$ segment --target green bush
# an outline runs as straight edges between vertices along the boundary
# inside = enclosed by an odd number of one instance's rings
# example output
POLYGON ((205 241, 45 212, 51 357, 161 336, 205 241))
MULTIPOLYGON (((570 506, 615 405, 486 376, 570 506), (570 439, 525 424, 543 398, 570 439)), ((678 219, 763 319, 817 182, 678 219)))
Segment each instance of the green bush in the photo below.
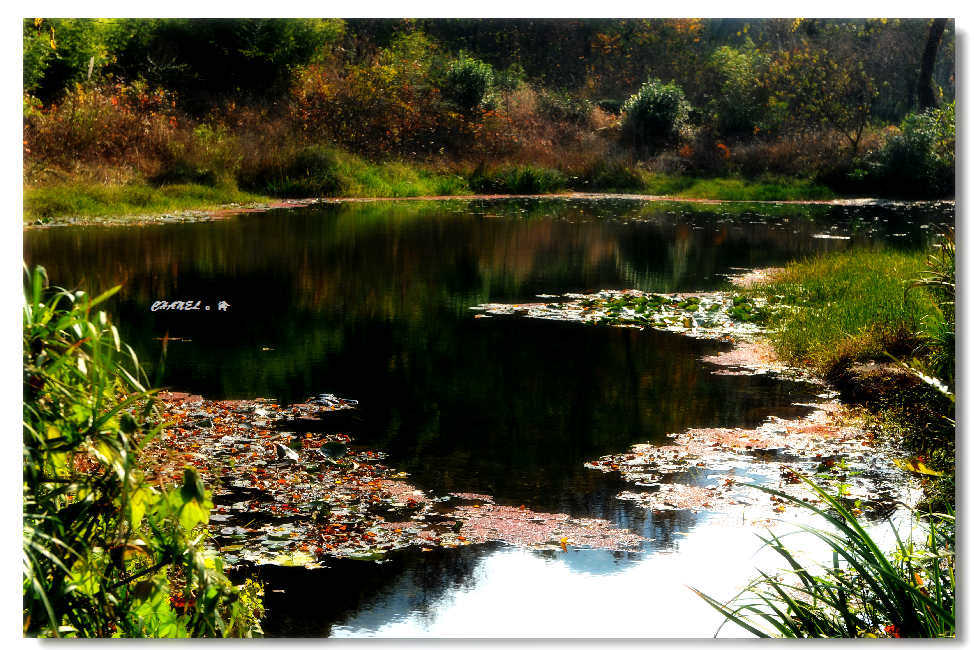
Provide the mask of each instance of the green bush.
POLYGON ((568 178, 558 170, 525 165, 513 165, 489 171, 479 167, 469 179, 469 185, 475 192, 483 194, 540 194, 556 192, 563 189, 567 186, 568 178))
POLYGON ((450 63, 447 68, 442 91, 445 97, 464 112, 471 112, 485 105, 490 99, 494 83, 494 71, 490 65, 461 53, 459 57, 450 63))
POLYGON ((636 147, 647 147, 654 149, 677 139, 688 122, 690 107, 682 89, 674 83, 665 84, 658 79, 651 78, 633 95, 623 104, 623 133, 636 147))
POLYGON ((291 197, 312 197, 331 196, 341 193, 343 186, 338 170, 340 163, 337 153, 331 148, 318 145, 313 145, 299 150, 283 162, 283 166, 277 168, 267 167, 257 170, 253 176, 244 178, 242 182, 258 191, 265 192, 272 195, 291 197))
POLYGON ((505 92, 513 92, 521 85, 527 81, 526 73, 523 67, 516 62, 505 69, 494 73, 494 87, 498 90, 505 92))
POLYGON ((710 113, 710 119, 720 133, 726 135, 751 134, 756 126, 763 120, 767 102, 762 96, 761 86, 758 76, 759 69, 766 64, 766 57, 758 53, 752 45, 743 49, 738 49, 728 46, 723 46, 715 50, 708 63, 708 70, 714 77, 715 92, 707 107, 710 113))
POLYGON ((954 191, 955 161, 955 104, 952 102, 940 108, 908 115, 901 124, 899 132, 890 137, 877 155, 871 171, 876 183, 897 194, 911 196, 937 196, 952 195, 954 191))
POLYGON ((206 551, 202 542, 212 503, 195 469, 186 467, 182 486, 167 490, 152 487, 138 466, 139 449, 162 429, 153 391, 146 389, 144 376, 133 350, 123 343, 104 312, 93 309, 119 290, 119 286, 93 299, 84 293, 49 288, 43 267, 26 273, 23 319, 23 628, 25 635, 45 637, 142 637, 251 636, 259 633, 260 604, 255 584, 235 588, 225 576, 220 558, 206 551))

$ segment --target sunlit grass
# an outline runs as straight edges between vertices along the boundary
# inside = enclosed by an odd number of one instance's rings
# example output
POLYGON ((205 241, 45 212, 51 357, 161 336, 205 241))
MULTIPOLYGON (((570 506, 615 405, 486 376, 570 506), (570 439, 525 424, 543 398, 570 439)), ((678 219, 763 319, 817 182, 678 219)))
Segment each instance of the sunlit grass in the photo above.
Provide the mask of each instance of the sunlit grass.
POLYGON ((804 638, 925 638, 954 637, 956 630, 954 551, 954 518, 952 513, 932 517, 921 524, 922 541, 915 541, 912 530, 903 535, 893 526, 896 545, 891 551, 884 551, 839 499, 805 479, 811 485, 821 506, 777 490, 756 486, 761 490, 791 505, 813 513, 818 524, 798 526, 825 544, 832 557, 831 562, 818 565, 807 563, 790 548, 786 540, 771 533, 761 538, 788 564, 789 570, 774 576, 759 570, 760 577, 752 581, 742 593, 727 603, 722 603, 698 590, 694 591, 732 622, 759 637, 804 638))
POLYGON ((845 362, 869 359, 884 359, 886 351, 903 355, 916 340, 916 333, 937 323, 938 311, 930 295, 921 291, 905 291, 910 283, 922 273, 926 253, 879 249, 861 249, 853 251, 827 254, 791 263, 769 283, 756 290, 770 297, 776 297, 787 306, 776 311, 771 323, 771 339, 777 351, 784 359, 794 363, 807 363, 827 375, 845 362))
POLYGON ((335 172, 341 187, 341 196, 356 197, 404 197, 457 195, 470 193, 470 189, 465 179, 457 174, 441 173, 400 162, 378 163, 370 163, 355 156, 346 155, 337 157, 335 172))
POLYGON ((534 165, 508 165, 472 172, 399 161, 375 162, 331 148, 308 148, 277 170, 269 168, 240 182, 241 190, 231 182, 217 186, 189 183, 159 185, 142 181, 116 185, 79 180, 25 187, 24 216, 26 222, 71 217, 108 217, 152 215, 182 210, 211 208, 231 203, 267 202, 270 197, 309 198, 317 197, 390 198, 484 194, 548 194, 566 191, 625 192, 686 198, 783 201, 832 198, 830 190, 801 179, 782 179, 751 181, 738 178, 701 178, 653 174, 640 169, 609 166, 576 174, 534 165))
POLYGON ((101 184, 86 182, 65 182, 60 184, 24 188, 24 220, 31 221, 64 217, 106 217, 150 215, 182 210, 211 208, 230 203, 245 203, 269 200, 265 197, 229 187, 216 187, 194 184, 169 185, 158 187, 143 183, 119 185, 101 184))
POLYGON ((643 178, 643 185, 642 189, 644 193, 687 198, 699 198, 723 200, 756 200, 773 201, 796 200, 825 200, 835 198, 835 194, 827 188, 806 179, 780 178, 753 180, 735 177, 711 178, 657 174, 645 174, 643 178))
POLYGON ((393 198, 469 194, 471 191, 464 176, 445 170, 440 170, 421 165, 397 161, 375 162, 331 147, 314 145, 295 151, 276 164, 260 168, 242 179, 242 185, 256 191, 277 196, 299 198, 326 197, 376 198, 393 198))

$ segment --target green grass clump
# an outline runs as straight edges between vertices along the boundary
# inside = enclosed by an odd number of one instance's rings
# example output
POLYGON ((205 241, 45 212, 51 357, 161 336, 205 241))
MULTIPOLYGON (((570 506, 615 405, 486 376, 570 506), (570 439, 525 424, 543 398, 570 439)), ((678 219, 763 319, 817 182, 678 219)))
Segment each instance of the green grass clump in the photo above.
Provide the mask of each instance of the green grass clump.
POLYGON ((760 637, 809 638, 931 638, 952 637, 956 634, 954 517, 951 513, 932 517, 923 524, 923 542, 915 542, 912 535, 901 536, 893 527, 896 543, 891 553, 885 553, 840 500, 804 478, 822 502, 822 508, 780 491, 758 486, 760 490, 800 508, 810 511, 828 527, 799 526, 826 544, 832 556, 831 563, 809 566, 778 536, 771 534, 762 540, 785 560, 789 569, 782 577, 763 572, 737 597, 725 604, 693 589, 729 621, 760 637))
POLYGON ((734 177, 712 178, 702 178, 690 176, 677 176, 664 174, 645 175, 642 191, 649 194, 678 197, 723 200, 774 201, 797 200, 826 200, 835 198, 835 194, 826 187, 805 179, 789 178, 769 178, 761 180, 752 180, 734 177))
POLYGON ((457 195, 471 193, 463 176, 433 170, 404 162, 371 162, 358 156, 329 147, 311 146, 297 151, 278 168, 265 168, 244 175, 241 182, 246 187, 275 196, 303 198, 322 197, 398 198, 407 197, 457 195))
POLYGON ((572 179, 572 187, 584 191, 618 193, 641 192, 646 184, 646 180, 650 175, 645 171, 619 161, 612 161, 600 160, 585 170, 578 178, 572 179))
POLYGON ((930 369, 947 383, 948 388, 953 391, 955 375, 955 345, 956 247, 952 232, 935 251, 928 256, 925 262, 925 272, 911 284, 911 289, 923 289, 933 296, 940 313, 940 318, 934 319, 927 330, 925 342, 930 351, 929 360, 930 369))
POLYGON ((469 180, 470 187, 476 192, 486 194, 542 194, 559 192, 565 190, 568 185, 568 179, 561 171, 529 165, 513 165, 490 170, 479 168, 473 172, 469 180))
POLYGON ((827 254, 791 263, 768 284, 762 285, 755 290, 770 297, 780 296, 786 308, 774 310, 769 316, 772 342, 783 359, 793 363, 809 364, 827 377, 848 363, 868 359, 884 359, 887 352, 902 358, 909 355, 918 342, 917 331, 936 324, 939 313, 930 295, 924 292, 905 290, 924 268, 924 253, 877 249, 869 249, 827 254))
POLYGON ((457 174, 440 173, 400 162, 392 162, 377 164, 368 163, 360 159, 351 159, 339 168, 339 176, 342 180, 344 188, 343 195, 351 197, 400 197, 461 195, 470 193, 470 189, 465 179, 457 174))
POLYGON ((29 222, 64 217, 105 217, 150 215, 182 210, 210 208, 229 203, 243 203, 267 200, 266 198, 230 187, 218 187, 196 184, 165 185, 157 187, 144 183, 135 183, 123 185, 112 185, 83 182, 65 182, 57 184, 24 188, 24 219, 29 222))

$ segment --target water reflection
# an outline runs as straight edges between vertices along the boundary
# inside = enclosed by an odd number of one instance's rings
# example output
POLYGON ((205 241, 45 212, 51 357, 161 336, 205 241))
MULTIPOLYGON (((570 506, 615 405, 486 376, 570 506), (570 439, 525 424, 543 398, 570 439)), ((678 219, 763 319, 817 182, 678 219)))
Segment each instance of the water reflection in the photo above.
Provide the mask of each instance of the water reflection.
MULTIPOLYGON (((469 637, 474 636, 535 637, 552 636, 711 636, 723 619, 686 587, 706 585, 707 593, 727 600, 752 576, 752 560, 761 548, 753 527, 710 525, 704 517, 700 526, 667 549, 635 553, 582 550, 542 552, 493 545, 463 547, 449 551, 404 553, 383 564, 367 564, 345 561, 315 572, 283 569, 264 570, 262 576, 268 583, 266 632, 273 636, 469 637)), ((766 567, 776 559, 765 552, 760 558, 766 567)), ((724 636, 740 634, 735 630, 727 630, 724 636)))

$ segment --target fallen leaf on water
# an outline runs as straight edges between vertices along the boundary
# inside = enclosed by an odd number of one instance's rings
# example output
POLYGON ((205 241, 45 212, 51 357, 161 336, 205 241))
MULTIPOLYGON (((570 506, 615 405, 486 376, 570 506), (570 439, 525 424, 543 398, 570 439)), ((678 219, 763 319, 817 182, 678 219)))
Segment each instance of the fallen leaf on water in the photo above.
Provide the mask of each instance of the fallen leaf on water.
POLYGON ((915 458, 898 459, 894 457, 893 463, 898 467, 904 470, 920 474, 934 476, 942 476, 943 472, 937 471, 930 468, 920 460, 915 458))

